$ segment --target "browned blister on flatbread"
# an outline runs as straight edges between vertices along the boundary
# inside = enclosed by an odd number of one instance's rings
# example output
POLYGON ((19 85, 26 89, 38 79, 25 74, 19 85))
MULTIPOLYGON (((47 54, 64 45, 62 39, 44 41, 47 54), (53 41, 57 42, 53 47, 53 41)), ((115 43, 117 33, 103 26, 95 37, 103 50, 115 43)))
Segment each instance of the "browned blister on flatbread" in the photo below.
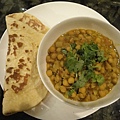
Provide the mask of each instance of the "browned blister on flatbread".
POLYGON ((21 22, 26 24, 37 31, 42 33, 46 33, 46 32, 48 29, 41 21, 37 19, 32 15, 30 15, 26 13, 25 14, 21 13, 17 14, 19 13, 13 13, 15 14, 11 14, 7 16, 10 17, 14 18, 19 21, 21 21, 21 22))
POLYGON ((36 61, 37 52, 39 44, 45 33, 46 31, 47 33, 48 28, 44 25, 36 18, 26 13, 16 13, 6 16, 6 21, 8 34, 9 38, 8 43, 8 50, 6 60, 6 72, 4 89, 3 108, 3 114, 5 115, 30 109, 31 108, 35 106, 42 101, 46 95, 47 91, 42 82, 40 79, 37 68, 36 61), (29 21, 34 21, 34 24, 33 24, 29 21))

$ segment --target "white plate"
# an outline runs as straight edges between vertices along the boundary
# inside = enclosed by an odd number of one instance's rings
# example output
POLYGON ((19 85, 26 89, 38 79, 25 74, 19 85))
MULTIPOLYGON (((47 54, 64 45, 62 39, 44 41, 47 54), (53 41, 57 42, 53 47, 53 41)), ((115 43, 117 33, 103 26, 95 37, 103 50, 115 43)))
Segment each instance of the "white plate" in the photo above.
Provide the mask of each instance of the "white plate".
MULTIPOLYGON (((79 4, 68 2, 50 2, 48 3, 42 4, 34 7, 26 11, 26 12, 31 14, 35 16, 39 19, 47 26, 50 28, 52 27, 63 20, 67 19, 68 18, 80 16, 86 16, 95 18, 108 22, 105 18, 95 11, 85 6, 79 4)), ((77 107, 70 106, 60 101, 59 101, 50 94, 48 94, 46 98, 42 101, 42 103, 30 110, 24 112, 36 118, 47 120, 64 120, 71 120, 83 118, 93 113, 99 109, 99 108, 88 110, 83 110, 77 107)), ((0 57, 1 55, 0 62, 1 65, 0 70, 0 82, 3 89, 5 70, 5 65, 7 49, 8 36, 6 30, 1 39, 0 50, 0 57)))

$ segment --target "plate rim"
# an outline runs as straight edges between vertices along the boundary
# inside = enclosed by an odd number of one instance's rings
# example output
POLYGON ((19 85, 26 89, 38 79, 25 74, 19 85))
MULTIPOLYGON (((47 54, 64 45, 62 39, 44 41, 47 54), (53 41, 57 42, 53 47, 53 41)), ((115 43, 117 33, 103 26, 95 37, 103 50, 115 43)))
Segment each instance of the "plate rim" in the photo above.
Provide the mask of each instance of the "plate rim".
MULTIPOLYGON (((99 13, 91 8, 90 8, 79 3, 77 3, 66 1, 56 1, 52 2, 48 2, 40 4, 30 8, 29 9, 25 11, 25 13, 29 13, 28 12, 40 7, 43 6, 54 4, 67 4, 76 5, 80 7, 83 6, 81 7, 86 8, 97 14, 101 17, 101 20, 103 20, 108 23, 109 23, 106 18, 105 18, 99 13)), ((96 108, 96 109, 91 112, 91 113, 84 115, 81 117, 80 118, 80 119, 88 116, 92 114, 101 108, 96 108)), ((7 29, 6 29, 3 34, 0 40, 0 45, 2 41, 5 34, 6 36, 7 32, 7 29)), ((39 117, 36 117, 30 114, 26 111, 24 111, 25 113, 33 117, 37 118, 39 117)), ((3 90, 3 86, 0 81, 0 84, 3 90)), ((40 117, 39 119, 41 119, 40 117)))

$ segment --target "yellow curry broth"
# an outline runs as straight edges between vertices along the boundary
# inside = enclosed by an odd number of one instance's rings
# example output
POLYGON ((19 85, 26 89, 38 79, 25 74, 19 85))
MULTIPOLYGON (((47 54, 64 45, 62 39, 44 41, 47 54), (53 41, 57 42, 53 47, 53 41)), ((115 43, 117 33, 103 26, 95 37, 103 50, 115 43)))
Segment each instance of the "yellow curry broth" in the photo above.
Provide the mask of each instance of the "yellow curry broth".
MULTIPOLYGON (((56 90, 57 90, 67 98, 79 101, 93 101, 105 96, 109 93, 118 80, 118 76, 120 71, 119 60, 119 56, 117 51, 112 41, 108 38, 97 32, 92 30, 79 29, 76 29, 69 31, 59 37, 50 48, 49 48, 47 57, 46 58, 47 65, 47 69, 46 73, 50 79, 54 86, 56 90), (72 88, 74 83, 78 80, 76 76, 76 73, 72 72, 68 72, 70 71, 65 67, 66 56, 62 51, 63 47, 68 53, 71 49, 70 45, 74 43, 76 45, 74 50, 72 51, 75 52, 80 49, 83 44, 86 43, 90 43, 92 42, 97 45, 100 50, 104 51, 104 56, 106 59, 105 61, 101 62, 96 62, 95 64, 96 68, 94 69, 94 73, 97 75, 101 75, 104 77, 104 81, 103 83, 99 85, 97 82, 93 82, 91 79, 86 82, 85 85, 75 90, 71 89, 72 88), (72 91, 70 92, 72 93, 68 94, 70 90, 72 91)), ((79 74, 82 72, 78 73, 79 74)))

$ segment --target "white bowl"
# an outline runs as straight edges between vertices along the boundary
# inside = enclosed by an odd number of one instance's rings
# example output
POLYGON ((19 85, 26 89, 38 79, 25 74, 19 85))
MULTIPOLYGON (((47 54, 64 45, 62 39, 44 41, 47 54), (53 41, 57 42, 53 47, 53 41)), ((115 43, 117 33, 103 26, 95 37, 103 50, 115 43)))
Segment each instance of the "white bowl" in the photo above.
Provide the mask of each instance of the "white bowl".
POLYGON ((58 37, 64 33, 65 33, 70 30, 77 28, 91 29, 97 31, 107 37, 113 40, 114 44, 118 51, 119 54, 120 52, 120 31, 118 30, 113 26, 107 23, 94 18, 84 17, 78 17, 74 18, 71 18, 59 23, 49 30, 42 40, 41 43, 39 47, 37 59, 37 64, 39 73, 43 83, 50 93, 58 99, 63 102, 69 103, 73 105, 77 106, 83 109, 91 109, 96 107, 101 108, 109 105, 113 103, 119 99, 120 97, 120 90, 119 92, 120 84, 120 77, 118 83, 115 85, 110 93, 104 97, 99 99, 95 101, 89 102, 79 102, 67 99, 55 89, 49 78, 46 74, 46 60, 47 52, 51 45, 55 42, 58 37))

